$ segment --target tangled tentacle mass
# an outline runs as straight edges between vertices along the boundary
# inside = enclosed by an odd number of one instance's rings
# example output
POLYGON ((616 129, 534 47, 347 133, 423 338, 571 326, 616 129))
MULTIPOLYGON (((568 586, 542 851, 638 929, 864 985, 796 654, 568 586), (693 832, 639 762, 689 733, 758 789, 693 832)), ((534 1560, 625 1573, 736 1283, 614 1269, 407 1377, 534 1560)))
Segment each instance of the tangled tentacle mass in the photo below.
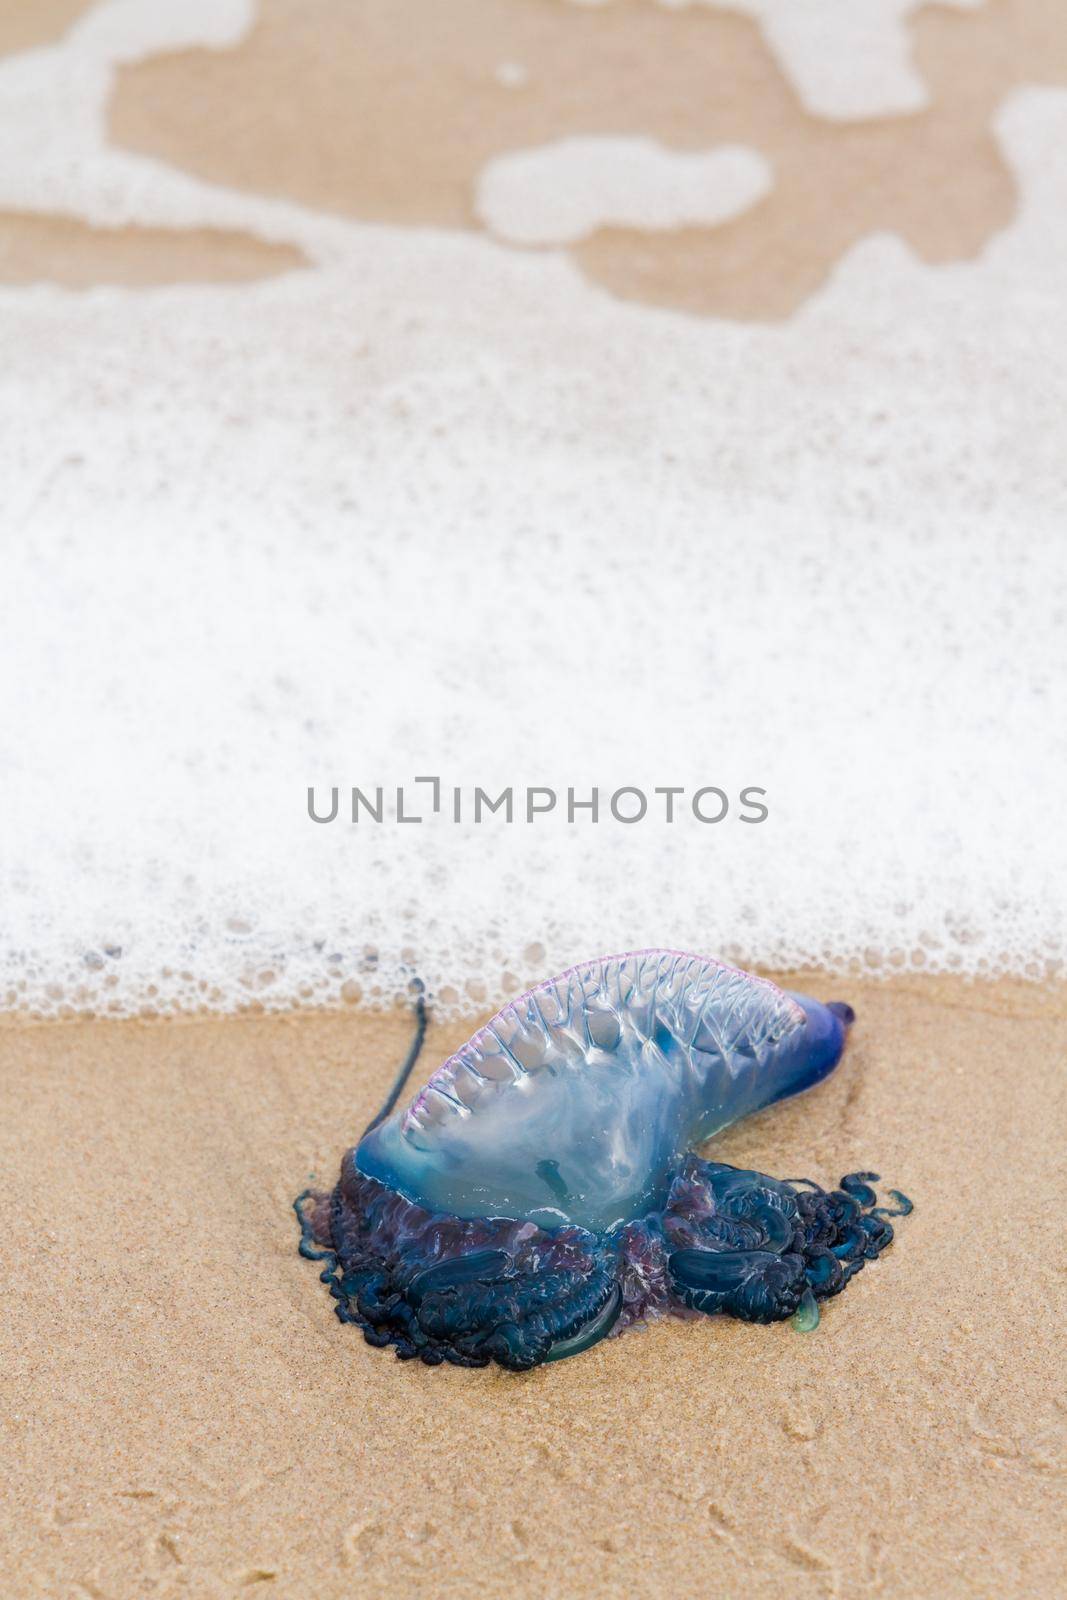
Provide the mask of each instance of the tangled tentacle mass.
POLYGON ((339 1318, 360 1324, 370 1345, 393 1345, 400 1359, 419 1357, 429 1364, 485 1366, 492 1360, 511 1370, 524 1370, 560 1355, 578 1353, 571 1343, 593 1324, 598 1338, 609 1332, 621 1308, 617 1253, 608 1241, 573 1226, 550 1233, 529 1222, 499 1219, 467 1220, 425 1210, 359 1172, 349 1152, 336 1190, 328 1197, 301 1196, 296 1205, 303 1232, 301 1251, 327 1263, 321 1275, 336 1299, 339 1318))
POLYGON ((888 1215, 905 1215, 912 1207, 896 1190, 894 1208, 877 1207, 873 1173, 849 1175, 829 1193, 810 1180, 785 1181, 689 1155, 674 1181, 666 1208, 600 1236, 572 1227, 549 1232, 531 1223, 488 1219, 472 1221, 426 1211, 357 1172, 350 1153, 338 1188, 329 1196, 302 1195, 296 1202, 305 1256, 328 1263, 322 1272, 342 1321, 357 1323, 372 1346, 394 1346, 399 1358, 479 1368, 493 1361, 514 1372, 575 1354, 633 1322, 663 1314, 721 1313, 759 1324, 795 1317, 801 1327, 818 1321, 807 1308, 836 1295, 893 1241, 888 1215))

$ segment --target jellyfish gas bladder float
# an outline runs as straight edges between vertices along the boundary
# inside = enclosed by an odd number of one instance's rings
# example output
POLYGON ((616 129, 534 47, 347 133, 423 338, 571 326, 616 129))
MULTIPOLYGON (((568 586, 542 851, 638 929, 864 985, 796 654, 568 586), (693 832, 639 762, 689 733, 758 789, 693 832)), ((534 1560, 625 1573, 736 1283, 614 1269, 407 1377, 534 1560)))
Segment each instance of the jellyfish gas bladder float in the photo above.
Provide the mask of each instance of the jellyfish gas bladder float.
POLYGON ((369 1343, 430 1364, 487 1365, 491 1360, 516 1372, 578 1353, 632 1323, 661 1314, 723 1313, 761 1324, 791 1318, 803 1329, 818 1323, 818 1302, 838 1293, 894 1236, 887 1216, 905 1214, 911 1203, 894 1190, 895 1207, 878 1206, 872 1173, 853 1173, 828 1193, 809 1180, 782 1180, 697 1157, 693 1148, 739 1118, 817 1084, 837 1066, 853 1016, 849 1006, 807 999, 710 959, 650 949, 578 965, 510 1003, 438 1069, 405 1109, 398 1102, 423 1040, 426 1013, 419 998, 415 1040, 386 1104, 345 1158, 333 1192, 302 1194, 296 1202, 303 1254, 321 1262, 341 1320, 358 1323, 369 1343))

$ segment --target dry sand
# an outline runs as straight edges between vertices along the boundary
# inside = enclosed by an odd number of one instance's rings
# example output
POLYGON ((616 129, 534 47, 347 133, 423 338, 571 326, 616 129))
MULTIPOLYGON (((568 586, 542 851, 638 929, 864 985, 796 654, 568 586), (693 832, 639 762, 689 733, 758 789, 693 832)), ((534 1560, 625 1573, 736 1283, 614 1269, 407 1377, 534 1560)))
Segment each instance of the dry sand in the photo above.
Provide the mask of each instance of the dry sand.
MULTIPOLYGON (((290 1200, 312 1175, 327 1179, 388 1085, 409 1033, 407 1017, 352 1014, 178 1022, 84 1022, 0 1027, 0 1125, 9 1209, 3 1240, 4 1595, 98 1595, 386 1595, 1053 1595, 1065 1571, 1063 1209, 1067 995, 1063 990, 936 980, 844 984, 807 977, 814 993, 848 992, 861 1015, 842 1069, 821 1089, 740 1126, 714 1143, 721 1158, 825 1181, 870 1164, 917 1201, 892 1250, 828 1307, 814 1335, 707 1320, 630 1332, 575 1360, 522 1376, 403 1365, 337 1322, 313 1267, 298 1257, 290 1200)), ((430 1029, 422 1076, 470 1030, 464 1023, 430 1029)))

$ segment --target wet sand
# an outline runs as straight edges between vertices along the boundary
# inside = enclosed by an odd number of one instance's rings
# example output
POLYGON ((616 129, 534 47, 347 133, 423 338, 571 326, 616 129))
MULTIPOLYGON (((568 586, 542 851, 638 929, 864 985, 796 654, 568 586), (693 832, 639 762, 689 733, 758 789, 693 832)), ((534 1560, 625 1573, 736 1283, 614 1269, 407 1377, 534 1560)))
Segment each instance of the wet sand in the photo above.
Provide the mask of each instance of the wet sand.
POLYGON ((122 69, 110 111, 111 140, 209 180, 369 221, 474 228, 477 175, 494 156, 575 135, 644 136, 685 151, 741 142, 766 156, 775 174, 771 195, 729 224, 656 233, 604 226, 572 251, 588 276, 625 298, 701 313, 760 320, 787 317, 824 283, 843 254, 870 232, 898 232, 926 262, 969 259, 1016 215, 1015 187, 991 128, 996 109, 1020 83, 1067 83, 1067 37, 1058 0, 992 0, 978 13, 924 7, 912 25, 916 61, 931 98, 924 111, 844 123, 808 114, 753 20, 699 4, 675 9, 643 0, 588 7, 547 0, 366 0, 341 8, 329 0, 264 0, 249 38, 232 50, 181 51, 122 69))
POLYGON ((54 43, 75 23, 90 10, 93 0, 35 0, 32 5, 25 4, 23 0, 0 0, 0 54, 14 53, 54 43))
POLYGON ((74 289, 110 284, 133 288, 175 283, 225 283, 250 281, 308 265, 297 247, 258 240, 238 230, 195 228, 95 227, 72 218, 0 211, 0 284, 29 285, 46 281, 74 289))
MULTIPOLYGON (((9 1207, 2 1243, 5 1314, 0 1327, 0 1413, 7 1463, 2 1520, 7 1595, 377 1595, 419 1591, 436 1595, 1027 1595, 1054 1593, 1064 1570, 1063 1224, 1067 992, 1034 986, 930 980, 850 983, 791 979, 856 1002, 860 1018, 841 1070, 812 1094, 768 1111, 713 1142, 721 1159, 826 1181, 870 1165, 917 1202, 891 1250, 828 1307, 815 1334, 707 1320, 635 1330, 576 1359, 522 1376, 403 1365, 337 1322, 312 1265, 298 1258, 291 1198, 312 1177, 326 1181, 386 1089, 409 1038, 409 1018, 354 1013, 211 1021, 94 1021, 0 1026, 0 1142, 9 1207)), ((420 1076, 470 1032, 470 1022, 431 1027, 420 1076)))
MULTIPOLYGON (((992 126, 999 108, 1021 86, 1067 84, 1067 37, 1060 0, 991 0, 977 11, 923 6, 907 24, 930 104, 909 114, 842 121, 811 114, 754 20, 712 6, 667 7, 645 0, 588 7, 551 0, 398 0, 263 0, 248 38, 232 48, 157 53, 120 69, 107 113, 111 144, 216 184, 371 223, 475 229, 478 176, 496 156, 575 136, 646 137, 685 152, 738 141, 765 156, 774 172, 773 191, 748 211, 723 225, 655 231, 604 225, 568 251, 583 273, 619 297, 704 314, 760 321, 786 318, 822 287, 854 244, 873 233, 894 232, 930 264, 972 259, 1017 216, 1018 193, 992 126)), ((158 283, 272 276, 302 259, 247 233, 140 229, 92 230, 67 217, 40 219, 13 211, 0 218, 0 282, 158 283)), ((0 0, 0 56, 55 41, 91 9, 84 0, 52 0, 34 7, 0 0)))

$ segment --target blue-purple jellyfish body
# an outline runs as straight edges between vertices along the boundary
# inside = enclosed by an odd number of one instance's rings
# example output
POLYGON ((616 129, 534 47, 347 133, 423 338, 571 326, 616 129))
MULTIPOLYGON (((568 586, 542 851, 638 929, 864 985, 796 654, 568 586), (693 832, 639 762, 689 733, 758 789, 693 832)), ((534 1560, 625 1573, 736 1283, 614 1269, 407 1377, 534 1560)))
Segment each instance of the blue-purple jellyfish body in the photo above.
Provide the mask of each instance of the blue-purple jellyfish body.
POLYGON ((854 1174, 829 1194, 807 1180, 783 1181, 697 1158, 694 1147, 737 1119, 820 1082, 839 1062, 853 1014, 848 1006, 807 999, 710 959, 651 949, 578 965, 510 1003, 439 1068, 404 1110, 394 1105, 421 1044, 423 1024, 389 1102, 344 1161, 336 1189, 297 1202, 304 1254, 321 1259, 342 1320, 357 1322, 372 1345, 393 1345, 400 1357, 520 1370, 577 1353, 629 1323, 663 1313, 722 1312, 760 1323, 796 1316, 798 1327, 815 1324, 818 1301, 835 1294, 892 1240, 892 1229, 870 1186, 875 1174, 854 1174))

